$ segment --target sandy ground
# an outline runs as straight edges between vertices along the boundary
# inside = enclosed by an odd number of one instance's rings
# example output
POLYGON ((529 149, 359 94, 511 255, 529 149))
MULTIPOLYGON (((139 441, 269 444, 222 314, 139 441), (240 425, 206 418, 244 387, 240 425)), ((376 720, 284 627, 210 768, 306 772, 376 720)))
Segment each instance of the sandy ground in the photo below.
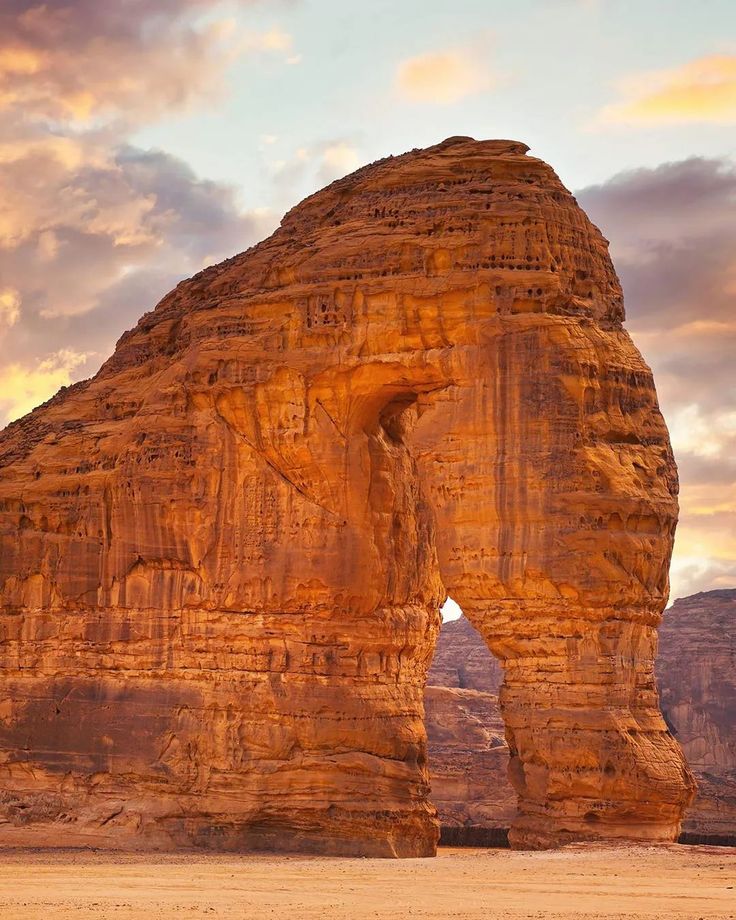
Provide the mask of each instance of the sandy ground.
POLYGON ((139 855, 78 851, 0 851, 0 919, 5 920, 145 920, 203 918, 288 920, 390 918, 437 918, 459 920, 538 918, 736 918, 736 849, 675 846, 663 847, 569 847, 554 852, 528 853, 499 850, 442 849, 436 859, 390 860, 317 858, 262 855, 139 855))

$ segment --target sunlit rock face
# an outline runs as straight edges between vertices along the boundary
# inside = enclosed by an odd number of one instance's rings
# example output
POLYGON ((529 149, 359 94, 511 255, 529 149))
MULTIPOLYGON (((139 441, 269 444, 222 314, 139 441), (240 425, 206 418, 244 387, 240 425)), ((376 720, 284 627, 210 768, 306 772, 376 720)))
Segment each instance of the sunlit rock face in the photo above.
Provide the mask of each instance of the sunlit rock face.
POLYGON ((377 162, 329 186, 289 212, 272 238, 182 283, 125 336, 95 378, 67 389, 0 435, 1 767, 2 843, 46 845, 260 847, 374 855, 428 855, 435 850, 438 824, 429 799, 422 693, 439 626, 438 606, 449 591, 505 668, 500 698, 520 811, 510 835, 514 846, 549 846, 571 839, 630 837, 662 841, 675 837, 693 782, 658 709, 652 666, 676 518, 677 475, 650 373, 623 327, 622 293, 603 240, 551 169, 519 143, 452 138, 436 146, 377 162))

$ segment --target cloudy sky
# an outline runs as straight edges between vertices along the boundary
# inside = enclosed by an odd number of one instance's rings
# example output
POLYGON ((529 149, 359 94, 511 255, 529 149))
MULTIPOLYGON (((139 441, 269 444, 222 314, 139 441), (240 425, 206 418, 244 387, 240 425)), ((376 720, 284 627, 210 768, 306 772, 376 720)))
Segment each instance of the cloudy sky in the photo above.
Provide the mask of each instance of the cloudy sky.
POLYGON ((119 336, 177 282, 205 265, 242 250, 273 230, 284 210, 327 182, 369 161, 458 134, 519 139, 552 164, 608 238, 627 298, 628 326, 653 369, 681 471, 682 511, 673 570, 673 597, 736 583, 736 4, 733 0, 407 0, 76 0, 1 0, 0 19, 0 425, 24 413, 66 384, 94 373, 119 336))

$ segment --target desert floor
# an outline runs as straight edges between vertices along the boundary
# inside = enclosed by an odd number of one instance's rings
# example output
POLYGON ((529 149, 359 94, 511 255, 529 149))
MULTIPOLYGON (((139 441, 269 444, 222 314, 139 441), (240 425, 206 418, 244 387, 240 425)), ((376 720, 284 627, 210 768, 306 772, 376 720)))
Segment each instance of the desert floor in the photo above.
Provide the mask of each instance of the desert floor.
POLYGON ((736 918, 736 849, 672 845, 667 847, 569 847, 553 852, 513 852, 501 850, 442 849, 436 859, 388 860, 259 855, 139 855, 63 850, 56 851, 22 850, 0 852, 0 919, 5 920, 86 920, 157 920, 161 918, 199 918, 297 920, 344 918, 441 918, 445 920, 540 918, 736 918))

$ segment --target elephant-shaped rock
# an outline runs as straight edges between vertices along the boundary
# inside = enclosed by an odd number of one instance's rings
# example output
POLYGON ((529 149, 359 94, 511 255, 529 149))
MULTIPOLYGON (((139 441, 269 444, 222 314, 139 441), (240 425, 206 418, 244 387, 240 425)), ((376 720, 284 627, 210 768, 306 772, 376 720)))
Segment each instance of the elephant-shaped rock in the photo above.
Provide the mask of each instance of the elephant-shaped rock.
POLYGON ((458 138, 374 163, 330 185, 291 210, 268 240, 181 283, 127 333, 94 378, 71 386, 0 434, 0 844, 294 849, 321 853, 402 856, 433 855, 439 830, 429 790, 422 694, 447 594, 455 598, 504 667, 500 700, 519 806, 510 837, 514 846, 541 847, 582 839, 674 840, 694 783, 659 711, 653 667, 677 512, 677 472, 649 370, 624 329, 622 292, 603 239, 550 168, 519 142, 458 138))

